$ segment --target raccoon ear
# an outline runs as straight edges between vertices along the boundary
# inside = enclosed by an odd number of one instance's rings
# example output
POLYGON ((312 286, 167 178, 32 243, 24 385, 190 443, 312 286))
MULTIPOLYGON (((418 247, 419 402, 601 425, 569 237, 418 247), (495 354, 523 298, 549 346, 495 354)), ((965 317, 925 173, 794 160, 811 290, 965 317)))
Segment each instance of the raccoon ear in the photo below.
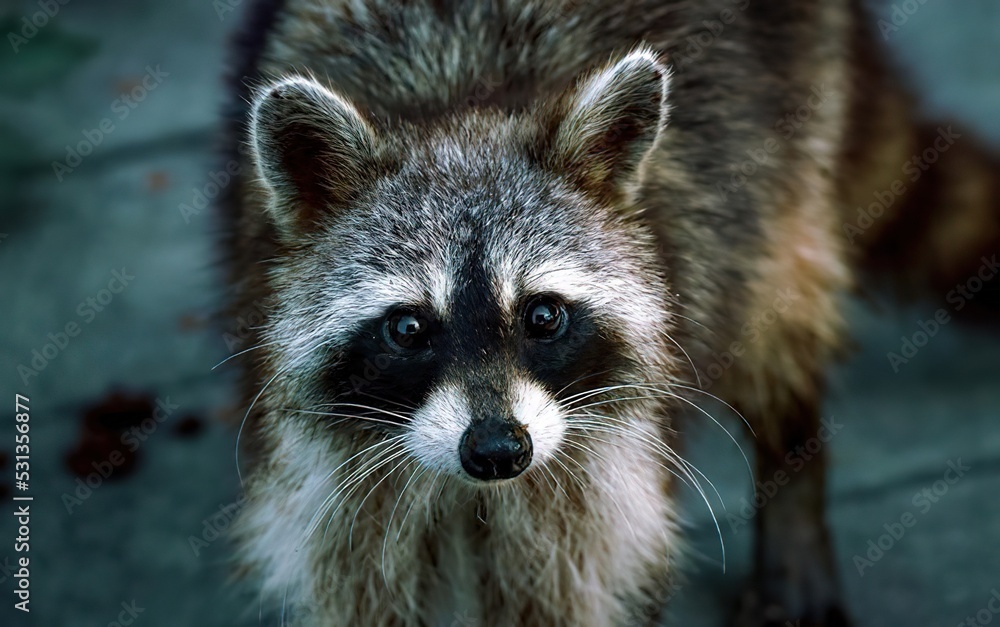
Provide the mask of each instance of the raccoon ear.
POLYGON ((377 134, 350 103, 316 82, 303 78, 290 78, 268 87, 259 94, 253 106, 251 122, 252 146, 259 174, 272 190, 274 197, 267 210, 283 235, 292 235, 313 224, 336 208, 346 206, 365 185, 372 182, 378 170, 376 164, 377 134))
POLYGON ((607 67, 583 78, 550 107, 549 128, 554 128, 545 149, 550 164, 560 172, 568 174, 585 188, 600 194, 616 196, 636 181, 640 165, 653 146, 668 118, 667 99, 670 74, 655 52, 647 48, 639 48, 607 67))

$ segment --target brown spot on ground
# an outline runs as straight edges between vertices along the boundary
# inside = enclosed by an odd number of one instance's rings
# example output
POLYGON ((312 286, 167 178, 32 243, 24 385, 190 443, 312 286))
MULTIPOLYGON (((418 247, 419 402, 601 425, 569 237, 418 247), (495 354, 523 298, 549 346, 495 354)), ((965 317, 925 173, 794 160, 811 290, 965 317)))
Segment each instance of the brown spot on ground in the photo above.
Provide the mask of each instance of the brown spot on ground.
POLYGON ((122 441, 122 436, 132 428, 138 426, 145 420, 153 418, 155 407, 152 397, 144 394, 131 394, 123 392, 113 392, 85 410, 77 444, 66 455, 65 460, 68 467, 76 476, 85 477, 95 472, 105 475, 106 479, 122 478, 130 474, 134 469, 138 461, 136 453, 122 441))
POLYGON ((142 76, 132 76, 121 79, 114 84, 114 89, 117 95, 122 96, 126 96, 130 95, 133 89, 142 86, 142 76))
POLYGON ((192 438, 197 436, 204 430, 204 422, 198 417, 193 415, 189 415, 184 417, 175 425, 174 430, 175 434, 184 438, 192 438))
POLYGON ((201 329, 206 327, 208 321, 207 321, 206 317, 198 314, 189 313, 181 315, 178 319, 178 328, 183 331, 192 331, 201 329))
POLYGON ((147 186, 150 191, 161 191, 169 185, 169 178, 166 172, 160 171, 155 171, 147 174, 147 186))

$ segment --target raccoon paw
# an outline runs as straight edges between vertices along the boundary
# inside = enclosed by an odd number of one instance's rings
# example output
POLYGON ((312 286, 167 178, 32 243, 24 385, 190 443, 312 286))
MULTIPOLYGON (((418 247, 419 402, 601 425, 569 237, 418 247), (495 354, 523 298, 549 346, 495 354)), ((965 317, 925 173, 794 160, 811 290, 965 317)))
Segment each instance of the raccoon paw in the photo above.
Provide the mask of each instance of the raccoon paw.
POLYGON ((818 600, 803 602, 801 594, 776 595, 786 597, 777 599, 775 594, 767 594, 755 585, 745 592, 741 599, 733 627, 850 627, 851 623, 846 613, 835 599, 818 600))

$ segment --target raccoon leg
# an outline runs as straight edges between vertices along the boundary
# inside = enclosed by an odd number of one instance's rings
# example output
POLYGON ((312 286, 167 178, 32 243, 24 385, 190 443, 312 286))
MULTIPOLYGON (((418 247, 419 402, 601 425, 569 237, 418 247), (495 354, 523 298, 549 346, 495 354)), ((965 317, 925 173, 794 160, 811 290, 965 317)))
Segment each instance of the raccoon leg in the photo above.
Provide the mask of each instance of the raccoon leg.
POLYGON ((768 488, 760 497, 767 500, 753 518, 757 533, 751 593, 745 598, 741 625, 839 626, 848 624, 839 603, 839 592, 825 516, 825 467, 831 423, 820 418, 825 369, 842 348, 845 329, 840 310, 842 295, 852 278, 837 236, 829 197, 822 195, 822 176, 804 169, 799 176, 816 184, 799 186, 795 199, 783 213, 768 219, 768 241, 763 245, 747 289, 749 296, 744 311, 733 315, 738 322, 741 355, 734 358, 719 391, 744 417, 754 429, 756 449, 756 484, 768 488))
POLYGON ((757 512, 755 517, 756 539, 751 586, 743 598, 737 625, 749 627, 794 625, 798 627, 816 626, 829 627, 849 625, 847 618, 840 605, 840 592, 835 569, 830 536, 825 520, 825 480, 826 450, 822 440, 837 427, 821 423, 818 398, 795 402, 789 411, 795 413, 780 420, 780 439, 770 442, 770 438, 758 439, 756 474, 758 488, 767 501, 757 512))

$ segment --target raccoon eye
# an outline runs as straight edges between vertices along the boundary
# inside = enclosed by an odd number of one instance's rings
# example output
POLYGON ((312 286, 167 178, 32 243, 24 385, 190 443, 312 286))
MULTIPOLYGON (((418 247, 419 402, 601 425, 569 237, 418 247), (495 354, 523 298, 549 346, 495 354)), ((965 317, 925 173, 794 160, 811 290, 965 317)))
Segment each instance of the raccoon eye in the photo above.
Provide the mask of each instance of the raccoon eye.
POLYGON ((395 349, 406 351, 419 351, 427 348, 430 343, 430 322, 418 312, 411 309, 397 309, 386 318, 383 327, 383 334, 387 342, 395 349))
POLYGON ((534 339, 544 339, 551 340, 560 337, 565 331, 568 325, 568 313, 564 304, 552 296, 538 296, 530 300, 525 310, 524 324, 527 335, 534 339))

